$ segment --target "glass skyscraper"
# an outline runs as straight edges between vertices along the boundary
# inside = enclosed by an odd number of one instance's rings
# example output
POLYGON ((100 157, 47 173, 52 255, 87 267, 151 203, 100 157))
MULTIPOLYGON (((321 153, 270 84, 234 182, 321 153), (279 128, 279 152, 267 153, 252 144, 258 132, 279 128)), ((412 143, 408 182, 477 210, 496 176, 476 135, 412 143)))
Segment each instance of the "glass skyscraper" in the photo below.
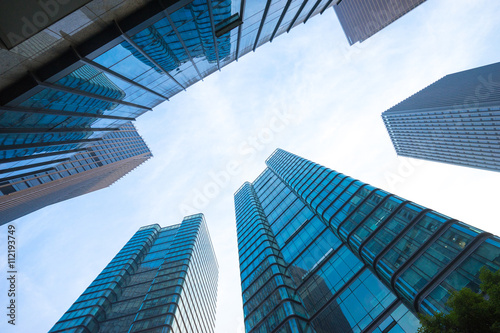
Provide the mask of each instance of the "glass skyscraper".
POLYGON ((117 332, 214 332, 218 278, 218 266, 205 220, 201 213, 183 218, 182 223, 162 228, 157 224, 141 227, 129 241, 52 328, 49 332, 100 332, 104 333, 117 332))
POLYGON ((500 62, 485 66, 448 75, 384 112, 382 117, 396 151, 398 155, 493 171, 500 171, 500 62))
POLYGON ((0 56, 5 57, 7 65, 0 81, 0 164, 6 159, 21 158, 17 164, 30 165, 33 172, 46 167, 39 161, 47 156, 62 158, 89 144, 137 117, 242 56, 332 6, 332 0, 304 1, 185 0, 165 1, 137 1, 126 1, 119 5, 89 1, 57 23, 58 28, 74 26, 85 32, 85 38, 78 38, 61 30, 49 27, 8 51, 2 50, 0 56), (63 51, 47 39, 39 41, 54 46, 54 50, 42 47, 35 50, 31 41, 41 34, 49 33, 64 41, 63 51), (8 57, 26 47, 32 54, 20 65, 8 57), (87 25, 79 27, 81 15, 86 17, 87 25), (76 42, 66 45, 68 40, 76 42))
MULTIPOLYGON (((34 164, 25 164, 33 160, 31 155, 13 157, 9 155, 1 165, 0 176, 0 225, 52 204, 107 187, 150 158, 152 154, 132 123, 128 122, 120 127, 118 131, 109 132, 101 139, 90 139, 90 145, 84 148, 75 148, 79 145, 67 143, 73 150, 72 154, 52 154, 51 147, 47 147, 48 152, 38 154, 34 164), (37 167, 34 171, 32 167, 37 167)), ((18 146, 20 151, 27 150, 36 150, 37 148, 21 148, 22 144, 18 146)), ((12 154, 12 150, 4 153, 12 154)))
POLYGON ((285 151, 278 149, 266 160, 267 168, 253 183, 246 183, 235 193, 235 207, 245 324, 246 332, 317 332, 321 333, 372 332, 415 332, 419 326, 418 313, 431 314, 448 311, 445 304, 452 291, 467 287, 477 292, 479 286, 479 270, 483 265, 494 271, 500 269, 500 238, 384 191, 285 151))
POLYGON ((350 45, 352 45, 358 42, 362 42, 387 26, 413 9, 424 2, 426 0, 337 0, 334 7, 335 11, 350 45))

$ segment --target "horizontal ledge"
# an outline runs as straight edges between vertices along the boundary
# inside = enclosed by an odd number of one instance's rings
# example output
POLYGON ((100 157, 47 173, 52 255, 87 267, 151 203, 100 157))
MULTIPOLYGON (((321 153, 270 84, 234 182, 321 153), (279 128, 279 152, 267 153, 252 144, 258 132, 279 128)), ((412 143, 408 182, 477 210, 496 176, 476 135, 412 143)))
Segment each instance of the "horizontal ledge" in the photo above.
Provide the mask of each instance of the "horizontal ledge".
MULTIPOLYGON (((48 172, 56 169, 52 167, 50 168, 41 169, 34 171, 25 173, 12 176, 4 178, 2 178, 2 181, 9 181, 17 179, 23 177, 34 176, 32 175, 44 172, 48 172)), ((8 184, 4 184, 6 185, 10 185, 9 182, 8 184)), ((0 187, 1 187, 5 185, 0 185, 0 187)))
POLYGON ((69 153, 75 153, 83 151, 86 151, 85 147, 80 149, 76 149, 63 151, 48 153, 41 154, 37 154, 19 157, 9 158, 0 160, 1 163, 5 163, 18 161, 25 160, 34 159, 53 156, 61 155, 69 153))
POLYGON ((92 139, 72 140, 61 141, 49 142, 42 142, 26 144, 8 145, 0 146, 0 150, 6 150, 23 149, 27 148, 48 147, 62 145, 74 144, 85 143, 101 141, 103 139, 97 138, 92 139))
POLYGON ((50 83, 37 81, 39 85, 46 88, 59 91, 81 96, 95 99, 100 100, 107 102, 119 104, 137 108, 146 110, 151 111, 152 109, 148 107, 141 105, 112 98, 103 96, 96 94, 91 93, 77 89, 72 89, 68 87, 50 83))
POLYGON ((119 128, 0 128, 0 134, 4 133, 7 134, 11 134, 34 133, 47 133, 45 134, 54 133, 60 133, 83 132, 102 132, 119 131, 119 128))
POLYGON ((118 116, 99 114, 88 113, 68 111, 38 108, 11 107, 9 106, 0 106, 0 111, 18 112, 40 114, 46 114, 67 116, 84 117, 88 118, 111 119, 131 121, 135 121, 135 118, 118 116))
MULTIPOLYGON (((63 158, 61 159, 55 159, 55 160, 38 163, 35 163, 27 165, 1 170, 0 169, 0 174, 19 171, 34 168, 41 166, 48 165, 55 163, 61 163, 69 160, 69 158, 63 158)), ((34 170, 33 173, 35 172, 34 170)))

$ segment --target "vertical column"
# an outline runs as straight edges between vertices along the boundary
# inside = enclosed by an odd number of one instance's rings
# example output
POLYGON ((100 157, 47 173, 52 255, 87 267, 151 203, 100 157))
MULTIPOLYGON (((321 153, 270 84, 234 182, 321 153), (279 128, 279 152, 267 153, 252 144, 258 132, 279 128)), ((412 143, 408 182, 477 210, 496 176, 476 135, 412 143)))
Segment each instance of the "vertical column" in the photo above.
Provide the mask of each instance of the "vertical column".
POLYGON ((235 195, 235 201, 241 277, 246 332, 272 331, 281 324, 295 332, 300 332, 308 318, 301 303, 295 295, 294 285, 291 278, 286 272, 286 266, 272 231, 253 188, 252 184, 246 183, 235 195))

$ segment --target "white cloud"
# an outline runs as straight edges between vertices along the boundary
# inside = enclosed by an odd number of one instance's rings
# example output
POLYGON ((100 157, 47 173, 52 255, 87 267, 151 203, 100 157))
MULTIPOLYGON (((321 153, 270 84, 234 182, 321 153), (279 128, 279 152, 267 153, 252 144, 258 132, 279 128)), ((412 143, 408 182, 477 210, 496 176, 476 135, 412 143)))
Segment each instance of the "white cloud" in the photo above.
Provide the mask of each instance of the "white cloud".
MULTIPOLYGON (((376 186, 390 190, 385 174, 398 172, 402 162, 395 154, 380 117, 383 111, 446 74, 498 61, 500 3, 494 0, 468 1, 441 0, 427 2, 365 42, 349 48, 332 10, 268 44, 190 88, 139 119, 136 125, 156 156, 110 188, 43 209, 15 222, 19 229, 20 289, 23 294, 19 307, 19 331, 47 331, 59 318, 140 226, 157 222, 163 226, 179 223, 183 216, 179 206, 192 200, 195 189, 202 190, 212 179, 209 172, 221 173, 233 159, 241 163, 239 171, 220 187, 220 191, 202 210, 206 217, 220 266, 220 273, 217 315, 217 332, 235 332, 241 329, 243 315, 232 195, 244 181, 252 181, 265 169, 264 161, 277 146, 376 186), (266 143, 259 142, 259 150, 244 154, 238 147, 268 127, 276 110, 291 112, 295 118, 266 143)), ((496 208, 498 197, 495 190, 500 187, 500 174, 436 163, 427 162, 417 167, 395 187, 398 195, 494 233, 500 234, 496 208)))

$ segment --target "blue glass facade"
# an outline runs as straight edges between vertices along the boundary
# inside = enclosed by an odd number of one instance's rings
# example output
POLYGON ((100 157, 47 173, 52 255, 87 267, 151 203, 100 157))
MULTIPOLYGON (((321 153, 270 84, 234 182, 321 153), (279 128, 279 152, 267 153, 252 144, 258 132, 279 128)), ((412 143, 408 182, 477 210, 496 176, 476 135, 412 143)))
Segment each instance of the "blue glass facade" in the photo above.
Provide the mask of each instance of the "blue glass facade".
POLYGON ((382 117, 396 151, 398 155, 493 171, 500 171, 500 138, 499 134, 500 120, 500 62, 489 65, 448 75, 384 112, 382 117))
POLYGON ((0 224, 3 224, 51 204, 65 200, 109 186, 117 180, 153 156, 148 147, 131 122, 128 122, 120 127, 118 131, 109 132, 101 139, 92 141, 90 145, 72 154, 50 156, 43 159, 29 156, 24 160, 5 163, 6 169, 0 171, 2 178, 0 182, 0 224), (34 164, 25 164, 29 162, 34 164))
POLYGON ((465 224, 292 154, 279 149, 266 161, 267 169, 252 183, 246 183, 235 193, 235 205, 246 332, 416 332, 419 325, 416 313, 446 312, 445 303, 452 291, 467 286, 477 291, 479 268, 485 265, 494 270, 500 269, 500 239, 465 224))
POLYGON ((130 240, 53 327, 49 332, 213 332, 215 324, 215 317, 218 277, 218 266, 205 220, 202 214, 185 217, 181 224, 161 228, 158 224, 141 227, 130 240))
POLYGON ((181 1, 150 1, 133 13, 95 34, 86 41, 74 46, 63 55, 0 92, 0 171, 9 169, 9 162, 15 162, 19 165, 30 165, 34 171, 47 167, 43 163, 48 159, 61 159, 69 156, 137 117, 259 46, 332 6, 332 0, 304 1, 277 1, 199 0, 181 1))

